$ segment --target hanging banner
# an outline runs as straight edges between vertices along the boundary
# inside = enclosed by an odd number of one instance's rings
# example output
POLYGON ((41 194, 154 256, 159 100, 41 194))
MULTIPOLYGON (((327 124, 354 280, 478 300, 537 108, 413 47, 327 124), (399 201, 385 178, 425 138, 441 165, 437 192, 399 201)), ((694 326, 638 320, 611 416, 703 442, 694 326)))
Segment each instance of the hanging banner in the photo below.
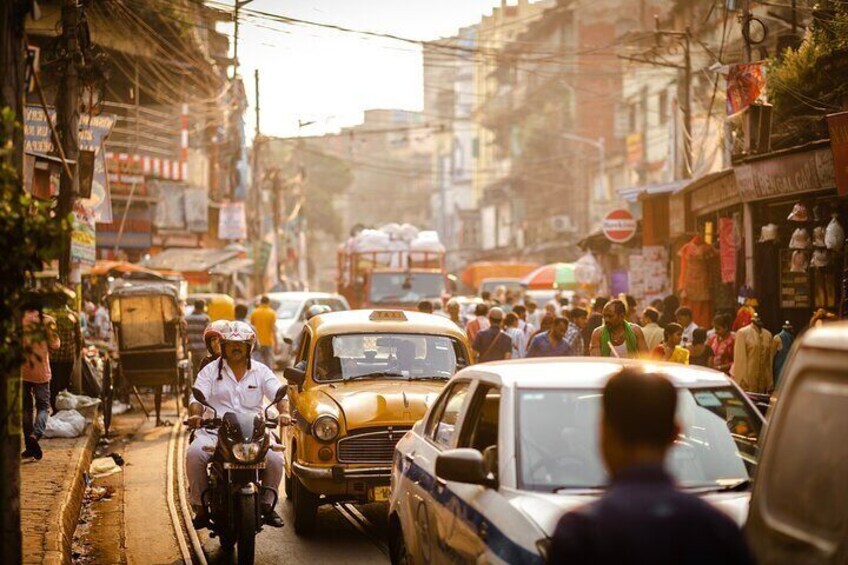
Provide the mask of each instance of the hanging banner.
POLYGON ((761 96, 765 89, 765 75, 763 63, 752 63, 731 66, 726 76, 727 88, 727 116, 733 116, 745 110, 761 96))
POLYGON ((105 150, 101 148, 95 157, 91 196, 90 198, 81 200, 85 206, 94 211, 96 223, 110 223, 113 221, 111 195, 108 186, 108 182, 106 173, 105 150))
POLYGON ((230 202, 228 203, 222 203, 219 212, 218 238, 225 240, 242 240, 247 238, 247 232, 244 202, 230 202))
POLYGON ((836 114, 827 115, 827 121, 831 144, 831 149, 833 157, 836 183, 839 196, 848 196, 848 111, 836 114))
POLYGON ((96 244, 95 221, 94 212, 85 206, 80 200, 74 203, 71 239, 71 262, 86 265, 94 265, 96 260, 96 244))
POLYGON ((159 229, 170 230, 181 230, 185 228, 185 215, 183 193, 184 187, 179 184, 161 181, 154 181, 148 184, 150 189, 157 196, 157 200, 154 218, 154 226, 159 229))

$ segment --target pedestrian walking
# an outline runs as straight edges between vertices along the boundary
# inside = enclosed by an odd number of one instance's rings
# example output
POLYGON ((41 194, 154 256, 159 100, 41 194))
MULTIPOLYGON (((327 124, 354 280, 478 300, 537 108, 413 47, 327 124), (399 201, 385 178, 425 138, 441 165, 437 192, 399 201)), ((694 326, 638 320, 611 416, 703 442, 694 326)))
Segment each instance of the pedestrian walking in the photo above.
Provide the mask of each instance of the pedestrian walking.
POLYGON ((527 300, 525 305, 527 310, 525 321, 536 328, 540 327, 544 312, 540 311, 537 304, 533 299, 527 300))
POLYGON ((591 337, 590 356, 626 358, 635 358, 648 352, 647 347, 642 329, 637 325, 629 323, 626 319, 626 305, 620 299, 615 299, 606 303, 603 309, 603 324, 594 330, 591 337))
POLYGON ((518 304, 513 309, 513 313, 515 313, 518 318, 518 328, 524 335, 524 341, 528 344, 535 332, 535 327, 527 320, 528 314, 526 305, 518 304))
POLYGON ((476 304, 474 312, 475 317, 466 324, 466 332, 469 342, 474 343, 475 340, 478 333, 489 328, 489 322, 487 316, 490 308, 484 303, 476 304))
POLYGON ((554 564, 580 563, 625 565, 649 563, 658 564, 703 564, 748 565, 754 562, 742 532, 730 518, 693 494, 678 490, 665 467, 666 455, 678 437, 679 425, 676 421, 677 392, 669 380, 661 375, 626 368, 609 379, 603 391, 600 442, 600 451, 611 480, 609 488, 599 500, 570 512, 561 517, 552 536, 548 562, 554 564))
POLYGON ((708 338, 707 343, 714 352, 712 363, 712 368, 723 372, 729 374, 734 361, 735 335, 731 330, 732 318, 729 314, 719 314, 714 317, 713 322, 714 334, 708 338))
POLYGON ((573 348, 573 343, 565 340, 569 325, 568 319, 564 317, 558 317, 554 319, 552 328, 548 331, 541 332, 535 336, 531 342, 527 352, 527 358, 552 357, 559 357, 579 355, 573 348))
POLYGON ((256 353, 254 358, 273 370, 274 364, 274 354, 277 348, 276 323, 277 318, 275 310, 271 307, 268 295, 263 295, 260 300, 260 303, 250 316, 250 322, 256 334, 258 345, 256 353))
POLYGON ((193 371, 193 375, 197 375, 201 362, 207 353, 207 349, 204 340, 203 335, 206 328, 210 324, 210 319, 206 311, 206 304, 204 300, 200 299, 195 301, 192 313, 185 317, 186 326, 187 347, 190 355, 193 371))
POLYGON ((461 305, 457 300, 452 298, 447 303, 445 312, 448 318, 458 326, 463 329, 465 328, 465 324, 463 318, 461 314, 461 305))
POLYGON ((603 310, 608 301, 608 298, 601 296, 597 296, 593 301, 590 314, 587 320, 587 323, 583 330, 584 352, 588 356, 590 353, 589 348, 594 330, 603 325, 603 310))
POLYGON ((660 318, 658 323, 661 328, 665 328, 666 325, 670 323, 677 323, 676 314, 677 310, 680 306, 680 299, 674 294, 666 296, 663 300, 663 305, 660 318))
POLYGON ((567 316, 569 323, 564 339, 570 344, 572 355, 581 356, 585 354, 585 347, 582 335, 583 329, 587 323, 588 313, 585 309, 578 307, 574 307, 569 310, 567 316))
POLYGON ((50 353, 51 382, 50 389, 50 402, 53 412, 56 412, 56 398, 59 392, 66 390, 70 387, 75 364, 80 357, 83 347, 82 329, 79 316, 66 304, 50 312, 56 323, 56 327, 60 342, 59 348, 50 353))
POLYGON ((689 364, 689 360, 690 354, 689 350, 681 345, 682 340, 683 328, 678 323, 669 323, 664 329, 664 341, 651 352, 651 358, 662 361, 685 364, 689 364))
POLYGON ((519 326, 519 318, 513 311, 506 314, 504 322, 504 332, 511 338, 513 347, 511 359, 519 359, 525 357, 527 348, 526 336, 521 330, 519 326))
POLYGON ((714 356, 714 352, 710 346, 706 344, 707 336, 707 331, 702 328, 698 328, 693 333, 693 339, 692 344, 688 347, 689 351, 689 364, 706 367, 712 367, 712 360, 714 356))
POLYGON ((22 340, 24 359, 21 370, 21 377, 23 381, 23 427, 25 446, 22 458, 42 459, 43 453, 39 443, 45 431, 50 407, 50 382, 52 376, 50 362, 50 350, 57 351, 61 344, 55 321, 52 317, 42 313, 35 305, 29 305, 25 310, 22 322, 23 336, 22 340))
POLYGON ((642 330, 645 337, 646 345, 649 351, 653 351, 663 340, 663 330, 659 323, 660 314, 654 307, 648 307, 643 311, 642 318, 642 330))
POLYGON ((492 307, 488 312, 488 317, 489 327, 478 332, 473 342, 472 348, 474 351, 477 362, 481 363, 485 362, 510 359, 512 355, 512 341, 510 337, 500 329, 504 318, 503 311, 498 307, 492 307))

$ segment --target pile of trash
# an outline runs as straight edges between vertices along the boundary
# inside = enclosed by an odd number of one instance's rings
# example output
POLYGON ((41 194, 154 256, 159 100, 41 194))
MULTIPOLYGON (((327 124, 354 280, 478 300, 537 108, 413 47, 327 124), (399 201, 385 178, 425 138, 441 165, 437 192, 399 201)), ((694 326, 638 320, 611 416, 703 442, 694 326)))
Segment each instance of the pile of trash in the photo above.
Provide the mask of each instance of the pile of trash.
POLYGON ((49 438, 70 438, 79 437, 84 432, 87 422, 91 422, 97 415, 97 410, 101 400, 82 395, 75 395, 67 391, 62 391, 57 394, 56 403, 57 412, 48 417, 44 437, 49 438))
POLYGON ((360 262, 364 261, 374 263, 374 266, 393 268, 403 268, 409 265, 413 266, 435 261, 436 257, 445 253, 445 247, 440 241, 438 232, 429 230, 421 230, 410 224, 389 223, 377 229, 364 229, 348 240, 345 246, 345 251, 349 254, 366 254, 368 257, 360 257, 360 262))

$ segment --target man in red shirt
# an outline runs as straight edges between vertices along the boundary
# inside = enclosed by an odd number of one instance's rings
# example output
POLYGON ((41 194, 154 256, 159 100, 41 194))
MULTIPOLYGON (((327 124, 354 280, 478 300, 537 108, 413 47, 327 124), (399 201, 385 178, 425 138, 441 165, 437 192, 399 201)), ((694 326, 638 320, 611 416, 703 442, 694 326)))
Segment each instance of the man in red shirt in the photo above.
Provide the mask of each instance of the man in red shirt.
POLYGON ((60 346, 60 341, 55 320, 34 308, 26 309, 23 318, 23 334, 24 360, 21 371, 23 382, 23 427, 26 450, 22 453, 22 458, 34 458, 39 461, 43 455, 39 442, 45 431, 50 405, 50 381, 52 376, 49 350, 57 350, 60 346), (33 412, 33 401, 35 405, 35 416, 33 412))

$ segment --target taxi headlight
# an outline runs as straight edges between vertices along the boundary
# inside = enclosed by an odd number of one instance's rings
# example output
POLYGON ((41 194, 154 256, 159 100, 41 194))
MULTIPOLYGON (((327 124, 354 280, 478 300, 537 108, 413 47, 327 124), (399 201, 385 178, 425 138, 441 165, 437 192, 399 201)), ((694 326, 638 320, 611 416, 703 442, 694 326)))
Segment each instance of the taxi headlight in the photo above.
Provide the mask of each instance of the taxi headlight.
POLYGON ((319 440, 327 442, 333 441, 339 434, 340 428, 338 421, 334 416, 324 415, 315 420, 312 426, 312 433, 319 440))
POLYGON ((256 459, 260 450, 260 444, 255 442, 248 443, 237 443, 233 445, 232 450, 233 455, 238 461, 245 463, 250 462, 256 459))

